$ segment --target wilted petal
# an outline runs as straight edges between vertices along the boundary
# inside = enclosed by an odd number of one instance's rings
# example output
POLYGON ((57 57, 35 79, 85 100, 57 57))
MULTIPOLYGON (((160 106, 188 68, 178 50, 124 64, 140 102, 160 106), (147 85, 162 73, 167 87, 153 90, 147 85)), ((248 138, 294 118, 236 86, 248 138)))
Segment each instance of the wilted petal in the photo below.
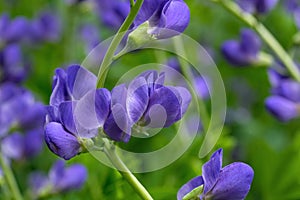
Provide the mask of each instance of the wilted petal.
POLYGON ((182 200, 182 199, 185 195, 189 193, 194 189, 204 184, 202 176, 197 176, 199 177, 196 177, 192 179, 181 187, 178 192, 177 195, 177 200, 182 200))
POLYGON ((131 130, 128 117, 125 108, 120 104, 116 104, 111 108, 111 112, 104 125, 104 132, 112 139, 116 141, 119 141, 128 142, 130 138, 131 130))
POLYGON ((222 169, 217 182, 214 188, 209 192, 208 196, 210 196, 215 200, 223 200, 225 199, 240 200, 244 199, 248 193, 250 189, 254 174, 253 169, 248 165, 244 163, 238 162, 230 164, 222 169))
POLYGON ((134 123, 138 121, 143 115, 148 105, 149 98, 148 89, 148 85, 144 77, 138 77, 131 82, 128 88, 126 103, 128 113, 132 123, 134 123))
POLYGON ((219 149, 212 155, 209 161, 205 163, 202 167, 202 174, 204 182, 204 189, 203 193, 205 194, 209 192, 214 186, 219 178, 222 165, 222 159, 223 153, 222 149, 219 149))
POLYGON ((80 153, 80 145, 76 137, 71 134, 65 130, 63 126, 60 124, 55 122, 51 122, 46 125, 45 130, 45 140, 50 150, 57 155, 67 160, 75 156, 79 153, 80 153))
POLYGON ((268 111, 274 115, 278 120, 283 121, 288 121, 298 116, 299 114, 298 110, 298 106, 296 103, 289 100, 285 98, 278 96, 272 96, 268 98, 267 98, 265 102, 265 105, 268 111))
POLYGON ((73 65, 67 68, 67 82, 68 88, 74 99, 78 100, 91 90, 96 89, 96 83, 97 79, 95 75, 90 72, 86 69, 78 65, 73 65))

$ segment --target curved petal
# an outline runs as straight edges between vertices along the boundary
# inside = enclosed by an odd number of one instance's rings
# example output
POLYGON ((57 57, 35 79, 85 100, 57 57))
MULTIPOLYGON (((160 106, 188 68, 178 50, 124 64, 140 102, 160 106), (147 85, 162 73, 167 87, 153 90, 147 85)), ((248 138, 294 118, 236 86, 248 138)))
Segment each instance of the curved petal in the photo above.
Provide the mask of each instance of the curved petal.
POLYGON ((56 69, 54 78, 53 83, 53 89, 52 93, 50 97, 50 105, 53 106, 58 107, 61 102, 71 100, 71 98, 66 85, 66 74, 64 70, 60 68, 59 68, 57 69, 56 69))
POLYGON ((74 113, 79 124, 83 127, 87 129, 93 129, 98 128, 103 125, 105 121, 108 116, 110 108, 111 96, 110 92, 106 89, 104 88, 100 88, 102 89, 93 90, 87 93, 84 97, 79 100, 76 106, 74 113))
POLYGON ((212 190, 209 195, 211 195, 214 200, 222 200, 226 199, 239 200, 243 200, 249 192, 251 185, 253 179, 254 173, 253 169, 248 165, 244 163, 238 162, 230 164, 222 169, 217 182, 215 186, 212 190))
POLYGON ((261 41, 259 37, 253 30, 249 29, 242 29, 241 33, 239 34, 241 35, 240 42, 240 47, 243 52, 254 57, 259 53, 261 46, 261 41))
POLYGON ((219 178, 222 165, 222 161, 223 151, 222 149, 219 149, 212 155, 209 161, 205 163, 202 167, 202 174, 204 182, 204 189, 203 193, 205 194, 209 192, 214 186, 219 178))
POLYGON ((158 37, 158 38, 162 39, 171 37, 179 34, 183 32, 187 27, 189 23, 190 19, 190 11, 188 7, 184 1, 180 0, 174 0, 170 1, 164 6, 161 17, 163 17, 165 22, 162 31, 158 37), (170 29, 168 30, 163 30, 165 29, 170 29))
POLYGON ((177 195, 177 200, 182 200, 183 197, 189 193, 194 189, 204 184, 204 182, 202 176, 197 176, 199 177, 196 177, 192 179, 181 187, 178 192, 177 195))
POLYGON ((78 128, 78 127, 75 122, 75 118, 73 113, 74 113, 76 103, 71 101, 68 101, 61 103, 59 107, 59 111, 60 121, 68 131, 74 135, 76 135, 78 128))
POLYGON ((128 88, 126 103, 126 107, 128 111, 128 114, 130 118, 132 123, 134 123, 138 121, 143 115, 148 105, 149 98, 148 89, 148 85, 144 77, 138 77, 131 82, 128 88))
POLYGON ((129 121, 125 108, 120 104, 116 104, 111 108, 111 112, 104 125, 104 132, 112 139, 116 141, 119 141, 128 142, 130 138, 131 132, 131 128, 129 122, 129 121))
POLYGON ((281 95, 292 101, 296 102, 300 102, 300 83, 297 82, 292 80, 285 80, 281 82, 279 86, 279 91, 281 95))
POLYGON ((125 84, 120 84, 122 85, 119 85, 113 88, 111 92, 111 104, 112 106, 116 104, 121 104, 125 109, 126 107, 127 90, 127 89, 125 84))
POLYGON ((68 67, 67 72, 67 83, 69 91, 72 95, 74 99, 78 100, 91 90, 96 89, 96 83, 97 79, 96 76, 84 68, 79 65, 73 65, 68 67))
POLYGON ((288 121, 299 116, 298 107, 299 106, 295 103, 285 98, 278 96, 272 96, 268 98, 267 98, 265 102, 265 105, 268 111, 275 116, 278 120, 283 121, 283 122, 288 121))
POLYGON ((172 87, 165 87, 165 86, 155 90, 150 98, 149 103, 149 105, 145 115, 145 120, 148 125, 151 122, 150 126, 154 128, 165 127, 167 127, 171 125, 179 119, 177 119, 178 113, 182 112, 181 111, 181 99, 177 97, 180 96, 170 88, 172 87), (162 121, 166 120, 164 124, 158 123, 159 124, 153 123, 150 121, 153 120, 158 121, 162 121), (158 107, 154 105, 159 105, 159 107, 158 107), (162 108, 164 112, 162 112, 161 108, 162 108), (164 114, 165 112, 165 116, 161 116, 164 114))
POLYGON ((71 134, 65 130, 61 124, 55 122, 51 122, 46 125, 44 134, 47 145, 52 152, 66 160, 68 160, 73 157, 80 153, 80 145, 76 137, 71 134))
POLYGON ((180 111, 175 119, 176 121, 181 119, 187 110, 188 107, 191 101, 192 96, 191 95, 189 91, 186 88, 182 87, 174 87, 168 86, 175 92, 173 93, 178 95, 177 98, 181 100, 180 101, 181 106, 180 107, 180 111))

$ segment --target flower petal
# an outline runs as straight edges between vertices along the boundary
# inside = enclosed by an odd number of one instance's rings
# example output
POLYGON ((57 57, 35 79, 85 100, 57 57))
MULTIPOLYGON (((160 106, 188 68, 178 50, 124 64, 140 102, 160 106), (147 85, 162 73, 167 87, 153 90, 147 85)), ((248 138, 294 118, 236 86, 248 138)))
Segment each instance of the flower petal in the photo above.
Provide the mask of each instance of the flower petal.
POLYGON ((300 84, 298 82, 288 79, 290 80, 285 80, 280 83, 279 88, 280 94, 284 97, 285 97, 290 100, 296 102, 300 102, 300 84))
POLYGON ((19 133, 16 133, 9 135, 2 140, 1 143, 1 150, 6 157, 13 159, 21 159, 23 155, 24 151, 24 136, 19 133))
POLYGON ((104 132, 112 139, 116 141, 119 141, 128 142, 130 138, 131 133, 131 129, 128 117, 126 110, 121 104, 117 103, 118 104, 113 105, 111 109, 111 112, 104 125, 104 132))
POLYGON ((248 55, 252 55, 252 57, 254 57, 258 54, 261 47, 261 41, 257 34, 252 30, 250 29, 242 29, 241 33, 239 34, 241 35, 240 42, 240 47, 243 52, 248 55))
POLYGON ((219 178, 222 165, 222 161, 223 151, 222 149, 219 149, 212 155, 209 161, 205 163, 202 167, 202 174, 204 182, 204 189, 203 194, 205 194, 209 192, 214 186, 219 178))
POLYGON ((244 163, 238 162, 230 164, 222 169, 218 179, 218 181, 215 186, 210 193, 210 194, 214 200, 223 200, 225 199, 240 200, 244 199, 248 193, 250 189, 254 174, 253 169, 248 165, 244 163))
POLYGON ((224 56, 228 62, 236 66, 246 66, 251 64, 251 60, 248 56, 241 52, 239 42, 238 42, 234 40, 229 40, 225 42, 224 42, 221 49, 224 56))
POLYGON ((144 77, 138 77, 131 82, 128 88, 126 103, 127 111, 128 109, 128 114, 130 118, 132 123, 134 123, 138 121, 143 115, 148 105, 149 98, 148 91, 148 85, 144 77))
POLYGON ((274 115, 278 120, 283 121, 283 122, 288 121, 299 116, 298 107, 299 106, 295 103, 285 98, 278 96, 272 96, 268 98, 267 98, 265 102, 265 105, 268 111, 274 115))
POLYGON ((84 68, 79 65, 73 65, 67 68, 67 82, 68 88, 70 92, 75 100, 78 100, 91 90, 96 89, 96 82, 97 80, 96 76, 84 68))
POLYGON ((54 78, 53 83, 53 89, 52 93, 50 97, 50 105, 53 106, 58 107, 61 102, 71 100, 71 99, 70 95, 66 86, 66 73, 63 69, 59 68, 57 69, 56 69, 54 78))
POLYGON ((45 140, 50 150, 57 155, 65 159, 66 160, 68 160, 73 157, 80 153, 80 145, 76 137, 71 134, 65 130, 61 124, 54 122, 52 122, 47 124, 45 128, 45 132, 44 137, 45 135, 45 140))
POLYGON ((197 176, 199 177, 196 177, 192 179, 181 187, 178 192, 177 195, 177 200, 182 200, 182 198, 194 189, 204 184, 204 182, 202 176, 197 176))
POLYGON ((75 118, 73 112, 74 112, 76 103, 71 101, 67 101, 62 103, 61 103, 59 107, 59 111, 60 121, 68 131, 74 135, 76 135, 77 132, 78 134, 78 127, 75 122, 75 118))

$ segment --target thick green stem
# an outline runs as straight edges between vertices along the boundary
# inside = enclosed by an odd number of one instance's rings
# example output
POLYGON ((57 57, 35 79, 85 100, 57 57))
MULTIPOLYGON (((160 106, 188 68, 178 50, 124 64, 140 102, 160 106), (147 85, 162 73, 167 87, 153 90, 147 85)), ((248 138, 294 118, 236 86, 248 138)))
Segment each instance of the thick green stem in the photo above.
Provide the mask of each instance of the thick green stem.
POLYGON ((140 197, 144 200, 153 200, 153 199, 146 189, 144 187, 130 171, 118 156, 116 152, 115 153, 115 149, 114 145, 110 144, 109 141, 105 141, 104 150, 104 152, 108 158, 111 162, 113 164, 123 177, 131 186, 140 197))
POLYGON ((245 23, 250 27, 256 31, 264 41, 277 56, 282 62, 286 67, 290 73, 296 80, 300 82, 300 73, 296 65, 293 61, 291 57, 289 55, 275 38, 263 24, 258 21, 255 17, 250 14, 243 12, 236 3, 233 2, 228 0, 210 0, 221 5, 227 10, 238 18, 245 23))
POLYGON ((13 173, 10 167, 11 166, 8 166, 4 159, 4 158, 1 152, 0 153, 0 162, 3 172, 4 177, 6 182, 10 189, 11 193, 11 194, 15 200, 21 200, 23 199, 18 187, 18 186, 13 173))
POLYGON ((136 0, 136 2, 132 7, 129 14, 114 37, 109 47, 101 64, 98 74, 97 84, 97 88, 103 87, 104 85, 105 79, 107 75, 108 71, 108 69, 113 60, 114 55, 116 50, 127 31, 129 29, 142 5, 144 0, 136 0))

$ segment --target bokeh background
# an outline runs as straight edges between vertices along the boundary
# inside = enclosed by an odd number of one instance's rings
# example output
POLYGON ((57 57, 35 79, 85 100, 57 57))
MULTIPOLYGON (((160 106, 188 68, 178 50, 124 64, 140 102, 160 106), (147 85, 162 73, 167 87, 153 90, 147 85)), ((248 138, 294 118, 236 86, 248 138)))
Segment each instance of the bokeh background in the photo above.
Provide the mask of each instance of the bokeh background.
MULTIPOLYGON (((245 162, 252 166, 255 172, 254 180, 247 200, 277 200, 300 199, 300 178, 299 174, 300 166, 300 132, 298 120, 293 120, 287 123, 281 123, 266 111, 264 101, 270 94, 271 87, 268 78, 266 67, 247 67, 239 68, 231 66, 223 57, 220 50, 222 43, 226 40, 239 37, 240 29, 245 27, 245 25, 221 7, 207 0, 187 0, 191 13, 191 21, 185 33, 204 46, 216 63, 224 81, 227 97, 227 113, 225 126, 223 132, 214 149, 224 148, 224 165, 237 161, 245 162)), ((65 67, 73 63, 81 63, 87 54, 90 41, 82 35, 83 26, 93 26, 97 31, 93 37, 98 38, 99 42, 113 35, 117 31, 104 24, 96 10, 89 3, 83 2, 78 4, 61 0, 31 0, 27 1, 15 0, 1 0, 0 5, 0 14, 7 13, 13 19, 19 16, 23 16, 30 20, 37 18, 40 12, 48 11, 57 17, 60 28, 58 37, 51 41, 47 40, 40 42, 22 44, 23 57, 30 63, 28 77, 22 85, 33 92, 37 99, 47 105, 50 97, 54 70, 59 67, 65 67)), ((92 156, 88 154, 83 154, 70 160, 67 164, 80 163, 88 168, 88 178, 82 189, 56 195, 45 198, 54 200, 63 199, 95 199, 139 199, 125 180, 114 170, 103 165, 92 156)), ((203 138, 200 132, 193 144, 183 156, 166 168, 153 172, 136 175, 154 197, 159 200, 174 199, 179 188, 190 179, 201 174, 201 165, 210 158, 199 159, 198 154, 203 138)), ((285 48, 290 49, 292 45, 292 37, 298 32, 293 16, 283 7, 284 1, 281 1, 269 14, 258 17, 285 48)), ((30 188, 28 182, 28 177, 30 173, 37 170, 47 172, 51 166, 58 158, 45 145, 42 151, 38 156, 20 161, 12 161, 11 165, 22 192, 29 199, 30 188)), ((156 60, 155 53, 147 51, 143 53, 126 56, 115 63, 110 72, 105 86, 111 89, 115 83, 130 67, 156 60)), ((173 137, 171 131, 152 140, 153 146, 162 146, 173 137)), ((125 146, 129 149, 143 149, 138 140, 132 140, 125 146)), ((294 57, 296 61, 298 57, 297 47, 293 47, 295 51, 294 57)), ((0 191, 0 199, 4 199, 3 193, 0 191)))

